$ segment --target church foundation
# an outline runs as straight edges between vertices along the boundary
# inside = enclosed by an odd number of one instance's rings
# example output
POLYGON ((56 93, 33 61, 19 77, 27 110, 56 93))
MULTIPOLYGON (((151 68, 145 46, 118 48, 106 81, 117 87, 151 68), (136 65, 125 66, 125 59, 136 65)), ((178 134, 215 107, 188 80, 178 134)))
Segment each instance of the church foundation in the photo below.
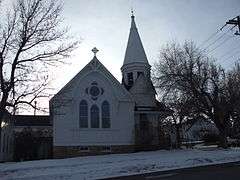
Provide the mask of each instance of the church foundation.
POLYGON ((102 155, 107 154, 126 153, 130 153, 135 152, 135 145, 115 145, 111 146, 54 146, 53 151, 53 157, 56 158, 65 158, 81 156, 87 156, 102 155))

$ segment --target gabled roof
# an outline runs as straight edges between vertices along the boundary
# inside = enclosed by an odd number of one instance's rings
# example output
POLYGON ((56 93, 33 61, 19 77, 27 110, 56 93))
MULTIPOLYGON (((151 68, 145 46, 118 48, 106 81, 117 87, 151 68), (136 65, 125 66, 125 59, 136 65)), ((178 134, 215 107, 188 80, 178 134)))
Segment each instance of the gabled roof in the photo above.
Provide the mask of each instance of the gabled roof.
POLYGON ((155 89, 150 78, 146 78, 143 74, 140 74, 139 77, 138 77, 130 90, 131 93, 136 94, 157 94, 155 89))
POLYGON ((52 126, 52 124, 51 124, 49 115, 35 115, 37 116, 33 115, 13 115, 13 117, 12 117, 14 121, 14 126, 52 126))
POLYGON ((135 22, 134 18, 135 18, 133 14, 131 17, 131 25, 130 32, 128 40, 127 47, 125 54, 124 62, 123 65, 130 64, 128 63, 133 63, 137 62, 149 64, 146 56, 145 51, 142 44, 137 28, 135 22))
POLYGON ((131 94, 125 89, 123 85, 120 84, 120 83, 108 70, 97 58, 95 55, 92 60, 75 76, 74 76, 72 80, 71 80, 49 101, 51 102, 57 97, 61 94, 70 90, 76 86, 74 85, 79 78, 91 72, 99 72, 100 74, 104 74, 107 79, 111 81, 114 86, 115 87, 116 87, 121 91, 123 96, 124 96, 124 100, 129 101, 133 101, 131 94))

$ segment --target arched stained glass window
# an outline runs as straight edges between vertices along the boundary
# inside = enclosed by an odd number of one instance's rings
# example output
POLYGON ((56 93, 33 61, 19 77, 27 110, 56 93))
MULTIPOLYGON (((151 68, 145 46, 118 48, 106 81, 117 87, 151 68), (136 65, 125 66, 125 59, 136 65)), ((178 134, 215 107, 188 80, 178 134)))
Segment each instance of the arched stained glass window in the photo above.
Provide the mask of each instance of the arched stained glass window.
POLYGON ((91 110, 91 128, 99 128, 99 107, 98 109, 97 105, 92 105, 91 110))
POLYGON ((88 128, 88 105, 86 100, 82 100, 80 103, 79 108, 79 127, 82 128, 88 128))
POLYGON ((105 100, 102 104, 102 108, 101 106, 102 110, 102 128, 110 128, 111 124, 110 123, 110 106, 108 102, 106 101, 105 100))

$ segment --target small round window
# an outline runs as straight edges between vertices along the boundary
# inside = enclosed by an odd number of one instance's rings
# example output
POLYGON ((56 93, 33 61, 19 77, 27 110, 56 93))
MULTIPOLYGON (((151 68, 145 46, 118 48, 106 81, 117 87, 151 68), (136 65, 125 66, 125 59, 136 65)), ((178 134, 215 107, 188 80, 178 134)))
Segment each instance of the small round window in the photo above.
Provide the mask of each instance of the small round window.
POLYGON ((100 95, 103 95, 104 91, 104 89, 100 87, 98 87, 98 83, 94 81, 94 82, 91 83, 90 87, 87 87, 85 90, 86 94, 90 95, 92 100, 95 100, 93 101, 97 100, 100 95))
POLYGON ((90 89, 90 95, 95 97, 99 95, 100 93, 100 89, 96 86, 92 86, 90 89))

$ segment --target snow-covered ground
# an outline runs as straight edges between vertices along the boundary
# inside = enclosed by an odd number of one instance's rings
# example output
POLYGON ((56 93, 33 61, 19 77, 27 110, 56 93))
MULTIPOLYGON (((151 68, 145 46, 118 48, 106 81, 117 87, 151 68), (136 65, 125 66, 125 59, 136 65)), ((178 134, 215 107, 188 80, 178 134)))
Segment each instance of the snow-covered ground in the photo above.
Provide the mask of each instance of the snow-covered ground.
POLYGON ((238 148, 226 149, 228 150, 218 149, 200 149, 172 150, 168 151, 164 150, 148 152, 143 152, 128 154, 120 154, 110 155, 94 156, 73 158, 53 160, 44 160, 13 163, 4 163, 0 164, 0 180, 15 179, 22 179, 27 180, 31 179, 38 180, 60 180, 98 179, 109 177, 119 176, 142 173, 174 169, 186 167, 190 167, 211 164, 217 164, 227 162, 240 161, 240 149, 238 148))

